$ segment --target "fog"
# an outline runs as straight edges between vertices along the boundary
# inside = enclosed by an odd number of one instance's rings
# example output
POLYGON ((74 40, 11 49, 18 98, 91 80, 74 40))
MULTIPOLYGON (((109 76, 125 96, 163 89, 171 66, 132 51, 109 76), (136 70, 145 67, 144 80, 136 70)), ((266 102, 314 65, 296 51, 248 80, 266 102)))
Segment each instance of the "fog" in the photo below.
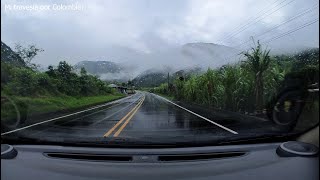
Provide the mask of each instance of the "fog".
MULTIPOLYGON (((209 0, 179 0, 173 1, 167 0, 155 1, 147 0, 87 1, 23 1, 1 0, 1 40, 12 48, 16 42, 23 45, 34 44, 46 51, 36 57, 35 62, 44 66, 57 63, 62 60, 66 60, 71 64, 75 64, 80 61, 87 60, 93 61, 102 60, 125 64, 130 67, 130 76, 134 76, 140 72, 153 68, 162 68, 168 66, 175 69, 197 66, 206 66, 215 67, 226 63, 235 61, 237 52, 248 49, 252 44, 249 36, 257 36, 256 40, 261 39, 261 43, 271 41, 265 44, 273 53, 289 52, 308 47, 319 47, 319 25, 318 21, 289 34, 283 34, 319 18, 318 2, 313 0, 284 0, 280 1, 228 0, 221 1, 209 0), (69 5, 76 4, 81 6, 82 10, 10 10, 8 5, 47 5, 51 6, 55 4, 69 5), (234 50, 215 50, 219 48, 207 47, 186 49, 186 43, 213 43, 233 47, 234 50), (310 11, 285 24, 281 24, 308 10, 310 11), (248 41, 245 45, 237 46, 248 41), (270 32, 264 33, 273 28, 270 32)), ((119 74, 120 79, 126 74, 119 74)), ((103 76, 115 76, 109 74, 103 76)))

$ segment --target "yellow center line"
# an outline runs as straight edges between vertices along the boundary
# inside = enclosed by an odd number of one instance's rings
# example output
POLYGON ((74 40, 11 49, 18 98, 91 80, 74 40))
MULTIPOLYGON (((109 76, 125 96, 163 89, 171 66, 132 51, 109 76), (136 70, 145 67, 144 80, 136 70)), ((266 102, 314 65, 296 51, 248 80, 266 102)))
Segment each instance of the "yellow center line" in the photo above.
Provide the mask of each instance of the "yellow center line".
POLYGON ((117 137, 126 126, 138 110, 141 106, 142 105, 145 98, 144 97, 140 104, 131 115, 126 121, 118 130, 114 135, 114 137, 117 137))
POLYGON ((139 106, 142 101, 140 99, 140 102, 128 113, 119 121, 117 121, 119 122, 115 124, 108 132, 104 134, 104 137, 106 137, 110 135, 124 120, 139 106))

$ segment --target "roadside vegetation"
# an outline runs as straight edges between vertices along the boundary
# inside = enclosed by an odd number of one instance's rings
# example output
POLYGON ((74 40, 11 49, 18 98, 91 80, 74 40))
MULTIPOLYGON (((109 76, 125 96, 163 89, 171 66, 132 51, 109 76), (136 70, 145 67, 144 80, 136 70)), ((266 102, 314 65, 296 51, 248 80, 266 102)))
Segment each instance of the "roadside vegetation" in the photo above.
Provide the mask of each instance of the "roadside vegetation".
POLYGON ((37 48, 33 45, 32 46, 24 47, 17 45, 16 50, 9 53, 10 49, 6 49, 4 53, 1 45, 1 53, 2 55, 6 54, 8 56, 1 56, 1 119, 6 118, 15 118, 16 114, 15 109, 12 107, 15 105, 19 111, 22 119, 28 116, 58 111, 77 109, 91 105, 102 103, 118 99, 124 96, 113 89, 107 86, 106 82, 102 81, 98 77, 88 74, 83 67, 79 72, 75 72, 72 66, 65 61, 60 61, 56 67, 50 65, 47 70, 43 72, 39 71, 37 65, 31 62, 32 60, 38 53, 44 50, 37 48), (8 59, 14 55, 21 60, 9 61, 8 59))
MULTIPOLYGON (((60 96, 56 97, 51 96, 41 97, 26 97, 14 96, 10 98, 15 104, 18 108, 21 118, 25 119, 36 115, 40 115, 45 113, 56 112, 71 112, 74 110, 80 109, 84 107, 90 106, 115 100, 124 97, 120 94, 111 94, 109 95, 94 96, 84 97, 60 96)), ((17 114, 15 110, 14 103, 13 105, 10 101, 6 101, 2 103, 1 111, 2 110, 1 114, 1 118, 6 119, 15 118, 17 114)))
POLYGON ((152 89, 153 92, 168 96, 173 96, 175 100, 198 104, 219 109, 223 109, 237 112, 258 114, 263 112, 267 103, 271 101, 278 93, 286 77, 293 76, 297 76, 302 77, 302 82, 309 82, 311 79, 319 81, 319 49, 309 49, 293 55, 270 56, 270 50, 264 49, 258 41, 255 47, 248 51, 243 53, 243 61, 233 64, 229 64, 216 69, 209 69, 204 73, 200 75, 195 75, 175 77, 169 84, 165 83, 152 89))

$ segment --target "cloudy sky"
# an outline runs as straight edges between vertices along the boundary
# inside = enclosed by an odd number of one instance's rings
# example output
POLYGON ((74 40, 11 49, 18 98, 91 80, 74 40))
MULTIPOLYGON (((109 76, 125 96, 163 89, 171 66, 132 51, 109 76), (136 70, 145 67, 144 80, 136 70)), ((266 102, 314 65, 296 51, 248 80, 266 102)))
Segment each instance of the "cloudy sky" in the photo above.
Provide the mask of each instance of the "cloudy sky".
MULTIPOLYGON (((272 39, 271 44, 281 46, 296 46, 319 47, 319 23, 318 0, 273 0, 267 1, 245 0, 123 0, 53 1, 45 1, 1 0, 1 40, 12 48, 15 43, 28 44, 35 44, 45 50, 42 54, 37 57, 36 61, 44 65, 55 64, 61 60, 66 59, 73 64, 82 60, 106 60, 123 62, 129 59, 131 53, 137 53, 148 54, 180 46, 186 43, 197 42, 205 42, 216 43, 234 47, 248 40, 250 36, 262 35, 256 38, 266 42, 272 39), (22 6, 28 5, 39 6, 48 6, 50 9, 36 10, 22 10, 22 6), (58 5, 78 5, 79 10, 57 10, 58 5), (301 29, 278 39, 272 40, 274 37, 278 37, 287 32, 294 31, 300 27, 301 29), (20 6, 20 9, 14 9, 13 5, 20 6), (125 57, 121 56, 126 53, 125 57)), ((245 44, 237 47, 243 48, 245 44)))

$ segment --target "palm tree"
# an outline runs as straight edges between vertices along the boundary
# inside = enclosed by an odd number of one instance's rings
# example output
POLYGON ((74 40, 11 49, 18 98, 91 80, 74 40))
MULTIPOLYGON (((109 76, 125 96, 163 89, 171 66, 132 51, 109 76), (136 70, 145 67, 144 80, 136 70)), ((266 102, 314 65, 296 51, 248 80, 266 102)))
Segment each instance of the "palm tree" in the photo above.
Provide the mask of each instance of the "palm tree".
POLYGON ((254 77, 254 82, 255 86, 254 89, 256 108, 256 112, 262 112, 263 108, 264 98, 263 100, 264 92, 264 87, 263 76, 265 71, 269 68, 271 59, 270 58, 269 54, 270 50, 262 50, 261 44, 257 40, 257 45, 249 51, 243 53, 244 55, 247 59, 245 62, 246 67, 253 73, 254 77))

